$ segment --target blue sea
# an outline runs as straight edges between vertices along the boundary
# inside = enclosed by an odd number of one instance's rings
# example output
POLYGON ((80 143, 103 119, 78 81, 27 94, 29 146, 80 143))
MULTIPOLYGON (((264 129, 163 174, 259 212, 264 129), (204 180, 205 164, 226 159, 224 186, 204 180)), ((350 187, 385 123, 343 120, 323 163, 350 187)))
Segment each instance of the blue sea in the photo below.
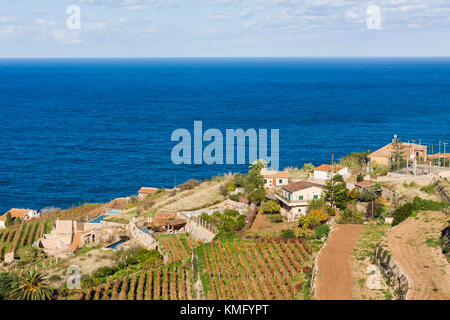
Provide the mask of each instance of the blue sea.
POLYGON ((194 120, 202 120, 204 130, 215 127, 225 133, 225 129, 280 129, 280 167, 301 166, 307 161, 317 165, 330 162, 332 152, 336 160, 353 151, 374 150, 390 142, 394 133, 405 140, 411 139, 436 144, 440 140, 450 142, 450 59, 360 59, 356 58, 334 59, 200 59, 0 59, 0 214, 12 207, 42 208, 48 206, 67 207, 90 201, 99 202, 133 194, 142 186, 170 188, 191 178, 202 180, 226 172, 246 171, 248 165, 174 165, 171 161, 171 151, 176 142, 171 142, 171 133, 178 128, 185 128, 192 132, 194 120))

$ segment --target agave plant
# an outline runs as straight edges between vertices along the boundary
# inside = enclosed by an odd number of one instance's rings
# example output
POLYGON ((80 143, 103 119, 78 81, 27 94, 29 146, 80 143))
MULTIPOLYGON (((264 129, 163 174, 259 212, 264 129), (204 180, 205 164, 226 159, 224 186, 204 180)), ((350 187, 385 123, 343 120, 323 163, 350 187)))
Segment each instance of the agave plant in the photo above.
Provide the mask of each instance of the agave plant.
POLYGON ((54 297, 54 289, 53 289, 45 283, 45 279, 46 275, 39 272, 33 271, 28 271, 20 276, 18 284, 16 288, 12 290, 11 294, 11 298, 17 300, 52 300, 54 297))

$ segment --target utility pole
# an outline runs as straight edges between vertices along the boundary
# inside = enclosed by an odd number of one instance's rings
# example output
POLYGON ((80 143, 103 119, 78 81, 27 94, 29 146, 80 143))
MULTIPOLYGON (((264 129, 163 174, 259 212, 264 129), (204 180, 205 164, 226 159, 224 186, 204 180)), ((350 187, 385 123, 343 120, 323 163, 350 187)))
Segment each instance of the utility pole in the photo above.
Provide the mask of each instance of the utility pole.
POLYGON ((444 144, 443 142, 444 148, 444 152, 443 156, 444 160, 444 167, 446 167, 446 145, 448 144, 446 141, 444 144))
POLYGON ((439 140, 439 149, 438 156, 439 154, 438 159, 439 163, 438 165, 440 168, 440 164, 441 160, 440 162, 441 154, 441 140, 439 140))

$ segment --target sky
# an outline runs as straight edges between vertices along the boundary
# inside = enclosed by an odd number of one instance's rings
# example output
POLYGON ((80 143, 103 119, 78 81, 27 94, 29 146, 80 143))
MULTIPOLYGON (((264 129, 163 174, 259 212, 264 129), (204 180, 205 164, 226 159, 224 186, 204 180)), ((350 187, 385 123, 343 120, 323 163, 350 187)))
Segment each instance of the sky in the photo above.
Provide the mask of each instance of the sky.
POLYGON ((376 0, 372 1, 350 0, 38 0, 1 0, 0 5, 0 57, 279 57, 404 56, 450 56, 450 0, 376 0), (76 11, 67 11, 74 6, 79 9, 79 20, 76 11))

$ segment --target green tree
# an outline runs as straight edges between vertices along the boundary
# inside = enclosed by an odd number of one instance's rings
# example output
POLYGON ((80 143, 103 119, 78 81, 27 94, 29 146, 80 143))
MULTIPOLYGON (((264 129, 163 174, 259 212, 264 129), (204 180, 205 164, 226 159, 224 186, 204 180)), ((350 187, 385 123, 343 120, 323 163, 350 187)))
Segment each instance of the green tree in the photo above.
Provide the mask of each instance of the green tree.
POLYGON ((266 161, 265 161, 261 159, 256 159, 249 167, 250 171, 254 170, 258 172, 258 174, 261 170, 263 168, 267 165, 266 161))
POLYGON ((281 208, 280 209, 280 205, 277 201, 271 200, 270 200, 262 203, 261 208, 261 212, 265 214, 275 214, 280 212, 281 208))
POLYGON ((33 246, 27 251, 26 256, 26 260, 29 262, 35 262, 39 259, 47 257, 44 251, 34 246, 33 246))
POLYGON ((305 173, 307 174, 307 178, 309 178, 311 173, 314 171, 315 167, 312 163, 305 163, 300 171, 305 173))
POLYGON ((7 226, 7 227, 12 225, 13 220, 12 219, 11 212, 7 212, 6 217, 5 226, 7 226))
POLYGON ((406 161, 404 159, 404 147, 400 139, 396 139, 396 140, 392 142, 391 147, 390 160, 389 158, 390 168, 391 171, 398 170, 406 165, 406 161))
POLYGON ((19 277, 18 283, 16 287, 11 291, 11 298, 15 300, 50 300, 54 299, 55 294, 55 290, 49 286, 45 282, 45 275, 39 272, 33 271, 27 271, 19 277))
POLYGON ((9 298, 10 295, 12 290, 17 286, 19 278, 16 273, 12 272, 3 272, 1 273, 0 274, 0 300, 4 300, 9 298))
POLYGON ((372 153, 369 151, 365 151, 367 152, 359 152, 361 153, 354 152, 345 156, 340 160, 340 164, 352 170, 360 170, 366 167, 369 161, 368 154, 372 153))
POLYGON ((290 229, 285 229, 280 231, 280 238, 290 239, 295 238, 296 238, 296 234, 294 230, 290 229))
POLYGON ((266 193, 264 189, 262 188, 261 188, 254 190, 250 195, 250 197, 249 197, 252 202, 258 204, 258 205, 263 201, 264 201, 266 197, 266 193))
POLYGON ((364 175, 361 173, 359 173, 356 178, 357 182, 365 181, 364 180, 364 175))
POLYGON ((358 195, 358 199, 363 202, 369 202, 374 201, 378 197, 377 193, 373 190, 369 189, 365 189, 358 195))
POLYGON ((338 174, 327 180, 323 188, 325 201, 329 203, 332 207, 336 207, 340 209, 344 209, 348 200, 348 190, 345 182, 342 176, 338 174))

